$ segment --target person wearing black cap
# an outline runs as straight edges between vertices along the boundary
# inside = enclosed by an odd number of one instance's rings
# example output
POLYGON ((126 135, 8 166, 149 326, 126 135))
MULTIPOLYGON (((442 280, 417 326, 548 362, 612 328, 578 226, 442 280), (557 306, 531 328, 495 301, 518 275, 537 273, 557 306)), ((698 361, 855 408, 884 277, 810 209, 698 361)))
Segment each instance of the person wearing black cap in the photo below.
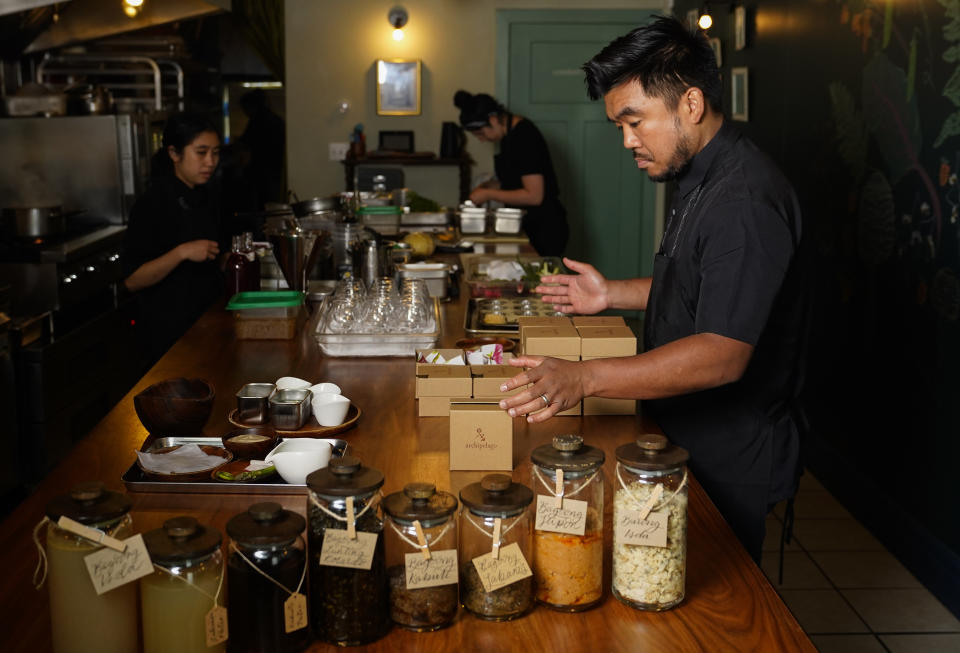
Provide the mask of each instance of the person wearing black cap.
POLYGON ((494 160, 496 180, 481 185, 471 191, 470 200, 479 205, 487 201, 498 201, 508 206, 526 210, 522 225, 533 247, 541 256, 559 256, 563 254, 569 235, 565 209, 560 202, 557 180, 546 142, 537 127, 528 119, 511 113, 487 93, 474 95, 460 89, 454 96, 454 103, 460 110, 460 125, 481 141, 499 143, 500 149, 494 160))

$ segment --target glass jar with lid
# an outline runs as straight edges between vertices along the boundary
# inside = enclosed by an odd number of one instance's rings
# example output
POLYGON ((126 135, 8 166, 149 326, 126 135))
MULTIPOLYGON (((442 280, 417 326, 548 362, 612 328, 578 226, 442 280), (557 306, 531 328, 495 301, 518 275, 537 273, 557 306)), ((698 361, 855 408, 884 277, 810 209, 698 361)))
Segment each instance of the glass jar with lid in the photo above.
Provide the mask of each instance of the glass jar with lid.
POLYGON ((194 517, 180 516, 165 521, 161 528, 144 533, 144 542, 156 569, 154 573, 140 580, 144 653, 204 653, 225 651, 225 642, 207 647, 207 624, 208 614, 225 605, 223 558, 220 548, 222 537, 218 530, 199 524, 194 517))
POLYGON ((529 509, 534 494, 528 487, 514 482, 506 474, 489 474, 478 483, 468 484, 461 492, 460 583, 461 601, 465 608, 480 618, 497 621, 511 620, 523 615, 533 606, 533 580, 529 562, 531 558, 532 522, 529 509))
POLYGON ((68 495, 56 497, 46 506, 46 558, 47 562, 46 579, 49 592, 52 646, 55 653, 94 651, 120 652, 137 650, 138 625, 136 583, 127 583, 98 595, 84 561, 85 557, 101 549, 102 545, 61 528, 57 524, 61 517, 66 517, 121 541, 132 535, 132 520, 129 514, 132 502, 126 495, 106 490, 100 481, 78 484, 68 495))
POLYGON ((574 434, 554 436, 552 443, 538 447, 532 453, 532 485, 537 496, 533 546, 533 566, 537 601, 557 610, 572 612, 584 610, 595 605, 603 598, 603 481, 602 466, 606 456, 601 449, 583 444, 582 436, 574 434))
POLYGON ((457 499, 450 493, 438 491, 432 483, 409 483, 402 490, 385 497, 387 571, 390 584, 390 599, 391 617, 396 624, 414 631, 432 631, 448 625, 454 620, 459 605, 458 584, 456 510, 458 505, 457 499))
POLYGON ((304 650, 311 641, 306 612, 306 565, 305 544, 302 536, 306 523, 301 515, 285 509, 278 503, 265 502, 252 505, 248 510, 233 517, 225 527, 231 540, 227 568, 230 615, 230 637, 227 648, 230 653, 292 653, 304 650), (303 616, 300 620, 291 614, 288 624, 288 611, 300 609, 298 604, 288 604, 292 596, 294 601, 302 599, 303 616))
POLYGON ((682 448, 671 445, 662 434, 641 434, 635 442, 617 447, 617 477, 614 501, 614 529, 612 591, 619 600, 637 609, 660 611, 676 606, 683 600, 685 591, 686 544, 688 491, 686 463, 690 455, 682 448))
POLYGON ((357 645, 375 641, 387 633, 391 625, 382 520, 380 512, 380 489, 384 482, 383 474, 378 470, 363 466, 360 460, 351 456, 331 459, 328 467, 312 472, 306 479, 309 490, 308 521, 309 566, 311 606, 311 623, 316 637, 338 645, 357 645))

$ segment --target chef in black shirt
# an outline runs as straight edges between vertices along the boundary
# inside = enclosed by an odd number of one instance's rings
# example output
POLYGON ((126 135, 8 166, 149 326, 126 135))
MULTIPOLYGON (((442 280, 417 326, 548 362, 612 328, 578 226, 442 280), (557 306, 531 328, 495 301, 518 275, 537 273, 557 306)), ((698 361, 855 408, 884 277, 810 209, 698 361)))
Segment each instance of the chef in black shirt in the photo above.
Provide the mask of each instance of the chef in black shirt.
POLYGON ((210 181, 219 163, 220 141, 215 125, 203 116, 179 113, 169 119, 163 133, 162 148, 153 159, 152 178, 149 188, 135 203, 131 211, 124 247, 125 287, 138 295, 139 313, 137 324, 145 364, 151 365, 170 347, 223 292, 222 275, 216 261, 220 250, 218 242, 218 200, 216 191, 210 181))
POLYGON ((544 277, 539 292, 565 312, 594 313, 610 308, 644 310, 644 354, 576 363, 531 356, 510 361, 529 369, 505 383, 504 389, 534 384, 500 404, 513 415, 528 414, 529 422, 541 422, 586 396, 642 399, 644 412, 653 418, 672 442, 689 450, 693 472, 753 558, 759 562, 766 514, 775 503, 793 496, 798 481, 801 414, 797 399, 802 381, 807 304, 800 244, 801 216, 794 190, 770 159, 722 117, 721 82, 712 50, 701 34, 688 32, 677 20, 662 17, 612 42, 584 66, 590 98, 604 100, 607 116, 623 132, 623 143, 653 181, 676 181, 673 203, 651 278, 616 281, 606 279, 590 264, 567 260, 566 265, 577 274, 544 277))
POLYGON ((454 96, 454 103, 460 110, 460 124, 480 141, 499 143, 499 151, 494 160, 496 179, 482 184, 470 192, 470 200, 479 205, 491 200, 501 202, 507 206, 525 210, 522 226, 535 250, 542 256, 562 256, 569 234, 565 210, 559 199, 558 184, 546 142, 537 127, 528 119, 511 113, 487 93, 474 95, 460 89, 454 96))

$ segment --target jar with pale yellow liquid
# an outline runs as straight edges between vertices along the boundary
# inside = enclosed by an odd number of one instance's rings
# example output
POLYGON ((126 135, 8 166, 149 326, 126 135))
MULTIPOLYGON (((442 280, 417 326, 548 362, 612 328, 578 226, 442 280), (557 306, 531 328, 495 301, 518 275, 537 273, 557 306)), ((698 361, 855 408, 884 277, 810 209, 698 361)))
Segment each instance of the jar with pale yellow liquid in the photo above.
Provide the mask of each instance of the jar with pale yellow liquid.
POLYGON ((85 526, 96 529, 111 537, 122 540, 132 535, 131 500, 124 494, 107 491, 99 481, 77 485, 70 494, 55 498, 47 505, 46 514, 48 521, 45 552, 47 561, 46 582, 49 591, 52 647, 54 653, 83 653, 89 651, 127 653, 138 649, 136 583, 128 583, 98 595, 84 561, 85 557, 102 549, 102 545, 58 527, 57 523, 61 517, 67 517, 85 526))
POLYGON ((156 569, 154 573, 141 579, 140 584, 144 653, 219 653, 225 651, 225 640, 208 647, 208 628, 219 629, 209 625, 208 617, 215 608, 224 606, 226 593, 223 584, 223 558, 220 548, 222 535, 217 530, 200 524, 192 517, 183 516, 167 520, 161 528, 143 534, 145 544, 156 569))

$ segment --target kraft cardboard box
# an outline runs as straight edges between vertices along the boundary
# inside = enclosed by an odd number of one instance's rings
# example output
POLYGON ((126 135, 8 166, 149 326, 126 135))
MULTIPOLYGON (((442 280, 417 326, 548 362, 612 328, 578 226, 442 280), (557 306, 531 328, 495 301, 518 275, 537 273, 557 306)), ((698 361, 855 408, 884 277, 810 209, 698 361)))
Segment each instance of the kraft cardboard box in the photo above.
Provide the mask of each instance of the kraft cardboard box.
POLYGON ((572 322, 575 327, 588 326, 626 326, 626 322, 622 316, 577 316, 572 318, 572 322))
POLYGON ((452 398, 450 402, 449 416, 450 430, 450 445, 449 450, 450 470, 492 470, 513 471, 513 419, 504 410, 500 409, 496 401, 466 398, 452 398))
POLYGON ((416 350, 415 354, 416 366, 416 374, 418 375, 434 367, 444 367, 449 365, 444 364, 424 363, 419 362, 421 355, 426 356, 435 350, 448 361, 457 357, 463 362, 463 350, 456 348, 443 348, 445 349, 425 350, 416 350))
POLYGON ((508 392, 501 392, 500 387, 507 379, 511 378, 522 371, 523 369, 506 365, 475 365, 470 367, 473 379, 473 397, 498 400, 504 397, 518 393, 523 388, 517 388, 508 392))
POLYGON ((581 339, 577 329, 571 326, 532 326, 524 328, 522 343, 524 354, 562 357, 573 360, 579 360, 581 353, 581 339))
POLYGON ((421 397, 417 400, 419 417, 448 417, 451 397, 444 396, 442 397, 421 397))
POLYGON ((571 318, 563 316, 521 316, 517 318, 518 328, 518 336, 522 351, 525 341, 525 330, 530 327, 564 327, 573 326, 571 318))
POLYGON ((578 326, 577 330, 581 338, 581 360, 588 360, 609 357, 631 356, 637 354, 637 339, 630 328, 623 326, 578 326))
POLYGON ((469 367, 460 365, 431 365, 421 372, 418 368, 416 383, 416 398, 470 396, 472 392, 472 379, 469 367))
POLYGON ((584 416, 593 415, 631 415, 636 414, 636 400, 630 399, 616 399, 596 397, 585 397, 582 401, 582 413, 584 416))

